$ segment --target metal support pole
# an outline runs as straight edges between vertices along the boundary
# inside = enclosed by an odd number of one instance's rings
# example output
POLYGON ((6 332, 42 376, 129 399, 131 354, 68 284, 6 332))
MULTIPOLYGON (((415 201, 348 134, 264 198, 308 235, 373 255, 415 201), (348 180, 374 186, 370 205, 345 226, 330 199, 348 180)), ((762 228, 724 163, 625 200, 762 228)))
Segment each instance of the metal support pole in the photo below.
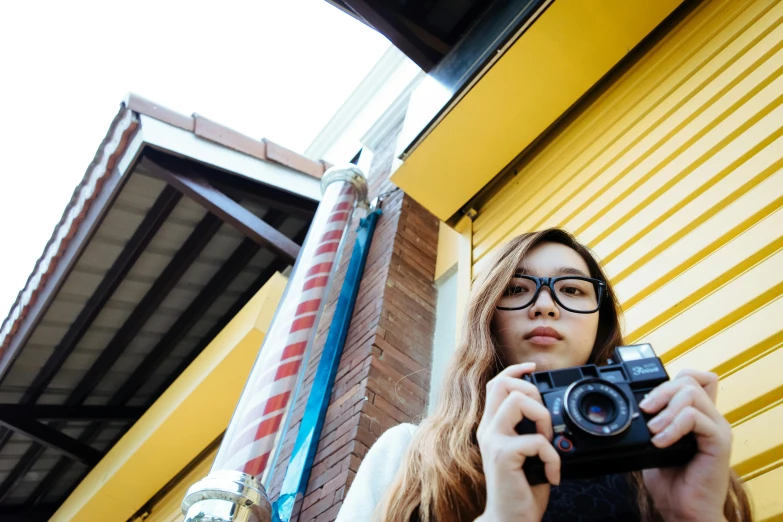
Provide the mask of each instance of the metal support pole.
POLYGON ((323 176, 321 185, 323 196, 283 297, 244 389, 208 476, 190 488, 182 504, 186 522, 268 522, 271 517, 271 506, 263 485, 280 433, 280 428, 292 404, 291 397, 305 367, 321 313, 336 269, 353 209, 358 206, 367 207, 367 188, 365 176, 354 166, 329 169, 323 176))

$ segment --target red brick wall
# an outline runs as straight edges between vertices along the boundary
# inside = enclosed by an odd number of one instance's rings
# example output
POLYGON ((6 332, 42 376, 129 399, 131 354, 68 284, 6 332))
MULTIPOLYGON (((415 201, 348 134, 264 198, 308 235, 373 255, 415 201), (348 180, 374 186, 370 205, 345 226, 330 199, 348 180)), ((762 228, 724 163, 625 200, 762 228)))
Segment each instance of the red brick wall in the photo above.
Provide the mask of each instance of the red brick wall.
MULTIPOLYGON (((298 519, 302 522, 327 522, 335 519, 343 499, 367 450, 386 429, 403 422, 417 422, 426 411, 432 342, 435 320, 435 288, 433 283, 438 231, 438 220, 404 193, 396 191, 386 199, 372 242, 346 342, 337 375, 307 490, 298 519)), ((308 362, 303 389, 294 407, 291 423, 269 490, 271 499, 278 496, 320 355, 330 321, 353 246, 356 226, 351 226, 336 281, 331 290, 317 340, 308 362)), ((394 188, 388 180, 397 128, 387 141, 387 148, 375 152, 369 175, 370 197, 394 188)))

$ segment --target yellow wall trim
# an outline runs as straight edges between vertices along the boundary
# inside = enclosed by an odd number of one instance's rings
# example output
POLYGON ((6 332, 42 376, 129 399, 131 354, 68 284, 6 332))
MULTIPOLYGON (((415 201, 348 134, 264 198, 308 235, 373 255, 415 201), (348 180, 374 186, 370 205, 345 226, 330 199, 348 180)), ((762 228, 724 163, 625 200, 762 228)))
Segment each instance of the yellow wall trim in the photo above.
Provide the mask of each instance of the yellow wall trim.
POLYGON ((276 273, 201 353, 196 359, 119 441, 79 485, 50 520, 54 521, 125 522, 225 430, 245 383, 288 280, 276 273))
POLYGON ((460 221, 456 224, 455 229, 458 234, 457 254, 458 260, 457 285, 456 322, 457 342, 459 342, 467 309, 468 300, 473 278, 473 261, 472 256, 473 224, 472 219, 468 216, 463 216, 460 221))
POLYGON ((439 231, 434 281, 437 281, 458 263, 458 252, 459 248, 460 234, 444 223, 440 221, 439 231))
POLYGON ((391 177, 391 180, 443 221, 447 221, 462 206, 580 98, 680 4, 681 0, 563 0, 556 0, 532 25, 411 154, 391 177))

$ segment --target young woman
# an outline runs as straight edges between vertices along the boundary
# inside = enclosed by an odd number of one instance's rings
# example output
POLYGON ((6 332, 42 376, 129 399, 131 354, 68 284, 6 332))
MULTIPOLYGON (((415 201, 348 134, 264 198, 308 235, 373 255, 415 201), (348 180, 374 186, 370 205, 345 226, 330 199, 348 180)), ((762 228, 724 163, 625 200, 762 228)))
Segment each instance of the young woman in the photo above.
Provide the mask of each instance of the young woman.
POLYGON ((752 520, 747 496, 730 468, 731 427, 716 409, 717 378, 714 374, 688 369, 650 393, 640 408, 654 416, 648 424, 656 447, 667 447, 693 431, 699 452, 687 466, 560 482, 560 458, 551 443, 553 434, 550 417, 536 388, 520 378, 523 374, 592 363, 604 365, 615 347, 623 344, 618 303, 602 269, 587 248, 561 229, 551 229, 519 236, 500 249, 472 289, 462 338, 447 374, 436 411, 417 427, 405 424, 388 430, 367 453, 338 516, 338 522, 382 521, 386 522, 619 521, 717 521, 744 522, 752 520), (526 458, 535 456, 543 460, 549 484, 530 487, 521 468, 526 458), (524 417, 536 423, 538 434, 518 435, 514 428, 524 417))

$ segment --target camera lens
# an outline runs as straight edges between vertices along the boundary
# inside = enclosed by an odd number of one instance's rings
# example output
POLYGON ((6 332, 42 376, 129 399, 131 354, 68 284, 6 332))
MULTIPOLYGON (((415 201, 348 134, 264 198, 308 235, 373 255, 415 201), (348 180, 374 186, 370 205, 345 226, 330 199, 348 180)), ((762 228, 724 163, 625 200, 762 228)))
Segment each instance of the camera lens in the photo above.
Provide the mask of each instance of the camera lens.
POLYGON ((601 437, 614 436, 622 433, 631 425, 631 404, 627 394, 619 387, 612 382, 594 378, 590 378, 573 382, 566 391, 564 398, 564 410, 566 419, 575 427, 588 434, 601 437))
POLYGON ((592 392, 584 395, 581 404, 581 410, 583 415, 589 420, 597 424, 606 424, 611 422, 615 416, 615 409, 613 401, 610 398, 603 394, 592 392))

